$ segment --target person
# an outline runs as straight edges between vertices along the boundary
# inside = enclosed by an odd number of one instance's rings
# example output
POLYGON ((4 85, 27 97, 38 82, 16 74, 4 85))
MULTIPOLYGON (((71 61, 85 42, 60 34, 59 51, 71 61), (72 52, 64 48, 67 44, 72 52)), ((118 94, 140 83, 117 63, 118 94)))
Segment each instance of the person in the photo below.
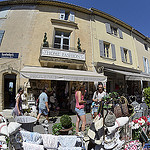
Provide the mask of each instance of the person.
POLYGON ((18 92, 15 99, 16 99, 15 109, 14 107, 13 112, 14 113, 12 113, 15 118, 15 116, 19 116, 23 115, 22 106, 22 96, 20 95, 22 95, 24 91, 21 87, 20 89, 19 87, 18 92))
POLYGON ((102 97, 106 96, 106 92, 104 90, 103 83, 101 82, 99 82, 97 86, 97 91, 94 92, 92 102, 93 100, 92 107, 92 115, 93 119, 97 116, 98 106, 99 108, 99 103, 102 99, 102 97))
POLYGON ((49 109, 48 104, 48 97, 46 93, 47 93, 47 89, 45 88, 43 88, 41 95, 40 93, 38 100, 39 98, 39 113, 37 117, 37 124, 39 124, 39 119, 42 114, 44 114, 45 115, 47 120, 49 121, 48 116, 49 109))
POLYGON ((77 90, 76 88, 75 96, 76 102, 75 111, 77 115, 76 124, 76 135, 77 135, 81 134, 79 132, 79 126, 80 120, 82 121, 82 125, 81 128, 82 132, 84 132, 86 123, 86 117, 84 109, 84 104, 86 104, 86 101, 84 101, 85 91, 85 87, 83 83, 84 82, 80 82, 78 85, 77 90))

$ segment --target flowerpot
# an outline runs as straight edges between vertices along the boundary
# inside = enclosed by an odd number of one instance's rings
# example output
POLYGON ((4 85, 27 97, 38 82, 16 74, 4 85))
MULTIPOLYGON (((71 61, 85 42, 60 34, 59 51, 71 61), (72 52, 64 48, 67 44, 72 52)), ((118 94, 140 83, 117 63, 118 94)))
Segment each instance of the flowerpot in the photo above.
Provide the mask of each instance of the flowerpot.
POLYGON ((66 129, 60 129, 59 131, 61 136, 62 135, 68 135, 69 131, 73 129, 73 127, 66 129))

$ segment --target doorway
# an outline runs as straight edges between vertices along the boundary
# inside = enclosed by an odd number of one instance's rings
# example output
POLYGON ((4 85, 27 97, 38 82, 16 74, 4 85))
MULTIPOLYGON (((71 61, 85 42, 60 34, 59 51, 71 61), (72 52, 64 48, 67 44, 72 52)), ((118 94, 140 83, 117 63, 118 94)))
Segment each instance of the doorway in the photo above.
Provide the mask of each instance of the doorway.
POLYGON ((4 109, 13 108, 15 105, 15 101, 16 87, 16 75, 14 74, 7 74, 5 75, 4 76, 4 109))

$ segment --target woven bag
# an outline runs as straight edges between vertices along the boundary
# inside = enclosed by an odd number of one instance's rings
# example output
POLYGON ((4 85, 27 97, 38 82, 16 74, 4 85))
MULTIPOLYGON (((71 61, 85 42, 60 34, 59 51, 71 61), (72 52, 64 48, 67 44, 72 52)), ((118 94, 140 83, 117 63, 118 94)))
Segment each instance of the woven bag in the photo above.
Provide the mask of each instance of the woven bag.
POLYGON ((123 96, 121 96, 121 102, 122 112, 124 117, 129 116, 128 105, 127 106, 128 102, 127 99, 123 96))
POLYGON ((114 108, 114 113, 116 117, 117 118, 124 116, 123 115, 122 110, 119 104, 117 104, 114 108))

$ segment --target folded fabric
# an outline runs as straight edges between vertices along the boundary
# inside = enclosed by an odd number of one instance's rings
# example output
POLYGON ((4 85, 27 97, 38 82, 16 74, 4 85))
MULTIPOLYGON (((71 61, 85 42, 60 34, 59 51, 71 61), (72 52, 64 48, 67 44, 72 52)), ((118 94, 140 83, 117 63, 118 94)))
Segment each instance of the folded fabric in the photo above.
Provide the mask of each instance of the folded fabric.
POLYGON ((7 124, 5 123, 0 123, 0 134, 3 135, 9 136, 7 124))
POLYGON ((79 147, 59 147, 58 150, 81 150, 83 148, 79 147))
POLYGON ((18 131, 21 126, 22 125, 16 122, 10 122, 8 126, 8 132, 10 135, 13 134, 18 131))
POLYGON ((30 143, 23 142, 23 150, 44 150, 44 149, 43 145, 39 145, 30 143))
POLYGON ((56 148, 57 150, 58 146, 58 136, 53 135, 49 134, 40 134, 42 135, 44 148, 50 149, 53 148, 55 149, 56 148))
POLYGON ((115 125, 111 127, 107 127, 109 134, 110 134, 115 131, 118 127, 124 126, 129 120, 129 118, 127 117, 120 117, 116 119, 115 124, 115 125))
POLYGON ((38 145, 42 144, 43 140, 41 134, 40 134, 36 132, 22 131, 20 131, 21 135, 23 139, 23 143, 24 142, 36 144, 40 144, 38 145))
POLYGON ((67 135, 69 136, 65 135, 67 136, 63 135, 65 136, 59 136, 58 139, 59 144, 60 142, 61 147, 74 147, 75 145, 77 140, 77 136, 71 136, 67 135))
POLYGON ((5 136, 0 136, 0 142, 6 143, 6 139, 5 136))

